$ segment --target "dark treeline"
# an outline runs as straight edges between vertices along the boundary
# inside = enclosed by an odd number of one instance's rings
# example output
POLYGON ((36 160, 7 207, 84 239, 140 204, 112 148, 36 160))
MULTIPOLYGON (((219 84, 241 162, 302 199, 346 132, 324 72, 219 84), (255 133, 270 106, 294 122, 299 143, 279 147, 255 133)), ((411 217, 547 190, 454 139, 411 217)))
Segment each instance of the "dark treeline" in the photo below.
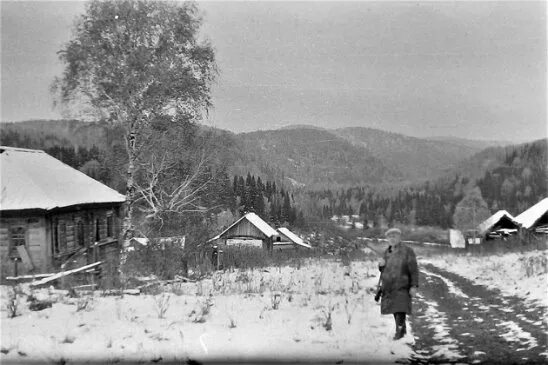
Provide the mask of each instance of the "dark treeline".
POLYGON ((491 171, 487 171, 483 177, 477 181, 477 185, 481 190, 483 197, 492 211, 503 209, 507 210, 512 214, 518 214, 548 195, 547 154, 547 147, 546 140, 542 140, 534 143, 526 144, 507 152, 503 165, 497 167, 491 171))
MULTIPOLYGON (((435 226, 445 228, 454 227, 455 208, 471 188, 477 187, 491 214, 503 208, 515 216, 547 196, 547 150, 546 139, 532 143, 506 148, 497 165, 483 173, 479 179, 465 177, 458 174, 451 177, 420 185, 403 187, 381 192, 381 186, 351 188, 335 190, 329 189, 311 191, 291 192, 277 185, 274 181, 283 181, 283 177, 273 172, 266 182, 259 176, 248 174, 244 176, 237 175, 230 178, 230 167, 220 160, 212 164, 194 184, 200 185, 206 183, 208 187, 200 192, 200 204, 216 214, 229 210, 235 218, 247 212, 255 212, 275 225, 289 224, 295 226, 303 226, 305 220, 328 219, 335 215, 358 215, 360 222, 373 227, 396 223, 414 225, 435 226)), ((77 147, 65 138, 47 134, 31 135, 8 129, 0 133, 0 144, 8 146, 42 149, 65 163, 122 192, 125 187, 124 178, 125 162, 122 143, 112 143, 106 150, 96 147, 77 147)))
MULTIPOLYGON (((199 204, 213 213, 218 213, 228 210, 235 216, 240 216, 248 212, 254 212, 276 225, 290 224, 302 226, 304 222, 303 212, 296 209, 293 196, 287 189, 279 188, 274 181, 263 182, 262 178, 248 173, 246 177, 237 175, 231 180, 226 166, 220 166, 210 166, 193 182, 193 186, 207 185, 205 189, 199 191, 199 204)), ((117 165, 125 163, 123 153, 114 151, 104 151, 95 146, 90 148, 82 147, 75 148, 71 142, 65 139, 50 135, 44 135, 39 138, 34 138, 24 133, 19 133, 13 130, 5 130, 0 136, 0 145, 24 148, 41 149, 50 155, 100 181, 122 192, 125 185, 120 179, 119 172, 126 170, 117 165), (114 165, 113 160, 119 161, 114 165)))
POLYGON ((520 145, 506 151, 506 155, 501 165, 484 173, 483 177, 473 180, 458 175, 450 179, 440 180, 434 183, 426 183, 417 187, 405 187, 392 194, 378 194, 374 188, 352 188, 335 191, 325 190, 308 193, 309 206, 313 207, 312 214, 326 220, 335 215, 358 215, 361 222, 372 227, 383 225, 400 224, 435 226, 445 228, 454 227, 453 218, 456 206, 472 188, 477 187, 491 213, 503 209, 517 215, 547 196, 547 148, 545 139, 534 143, 520 145))
POLYGON ((69 140, 46 134, 41 139, 33 138, 27 134, 21 134, 13 130, 3 130, 0 136, 0 145, 23 148, 38 149, 44 150, 48 154, 70 166, 83 172, 101 182, 113 187, 113 181, 106 165, 106 156, 105 152, 100 150, 96 145, 89 148, 80 146, 75 148, 69 140))
MULTIPOLYGON (((463 198, 462 192, 454 193, 449 189, 429 184, 425 184, 422 188, 407 188, 398 192, 395 196, 389 197, 383 196, 365 188, 355 188, 337 191, 325 190, 321 192, 310 192, 312 199, 323 202, 319 217, 326 220, 334 215, 359 215, 361 223, 365 226, 376 227, 385 225, 400 224, 435 226, 446 228, 452 226, 452 218, 456 204, 463 198)), ((460 180, 454 182, 453 186, 464 183, 460 180)))
POLYGON ((304 226, 304 217, 302 212, 296 209, 293 194, 283 188, 278 188, 274 181, 269 181, 263 182, 260 177, 255 178, 255 176, 248 173, 246 179, 242 176, 234 176, 232 186, 232 191, 236 209, 240 215, 249 212, 253 212, 277 225, 287 224, 299 226, 304 226))

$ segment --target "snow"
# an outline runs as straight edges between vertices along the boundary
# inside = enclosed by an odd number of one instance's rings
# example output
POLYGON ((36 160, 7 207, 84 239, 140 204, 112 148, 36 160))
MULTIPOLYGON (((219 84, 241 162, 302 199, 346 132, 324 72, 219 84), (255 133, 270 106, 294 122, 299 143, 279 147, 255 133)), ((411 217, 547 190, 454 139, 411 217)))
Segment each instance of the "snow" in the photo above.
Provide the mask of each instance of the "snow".
POLYGON ((525 228, 527 229, 531 228, 542 215, 548 211, 548 197, 539 202, 517 216, 515 220, 525 228))
POLYGON ((40 150, 35 150, 6 147, 0 147, 0 168, 1 172, 0 187, 1 192, 0 203, 0 210, 42 209, 47 210, 80 204, 95 203, 120 203, 125 201, 125 196, 60 161, 40 150))
POLYGON ((517 296, 527 300, 539 303, 548 308, 548 294, 547 290, 548 274, 548 268, 546 264, 548 260, 548 250, 520 253, 508 253, 498 256, 462 256, 456 255, 437 257, 423 258, 423 262, 429 262, 436 266, 460 275, 478 284, 501 290, 505 295, 517 296))
POLYGON ((307 244, 298 236, 292 232, 287 228, 283 227, 279 228, 278 227, 278 231, 288 238, 293 242, 301 246, 308 247, 306 248, 311 248, 311 246, 307 244))
MULTIPOLYGON (((449 326, 447 323, 447 317, 444 313, 437 310, 438 306, 436 302, 424 300, 424 301, 427 306, 425 313, 429 319, 429 322, 435 333, 433 337, 441 345, 436 345, 432 347, 435 351, 432 355, 433 358, 442 358, 448 360, 454 360, 464 357, 457 351, 458 347, 458 343, 454 338, 450 337, 449 326)), ((417 297, 424 299, 419 293, 417 297)))
POLYGON ((252 212, 246 214, 239 219, 231 225, 220 234, 216 236, 209 241, 212 241, 218 239, 226 232, 241 221, 241 220, 246 219, 251 223, 258 229, 267 237, 278 236, 277 231, 273 228, 256 214, 252 212))
POLYGON ((527 349, 531 349, 539 345, 536 340, 530 333, 525 331, 516 323, 512 321, 501 322, 500 326, 504 327, 508 331, 499 335, 508 342, 525 342, 528 347, 527 349))
MULTIPOLYGON (((91 297, 88 309, 77 311, 77 303, 87 299, 65 297, 62 291, 36 290, 34 295, 49 298, 55 302, 52 307, 38 312, 29 312, 24 295, 20 298, 21 315, 8 320, 6 310, 2 308, 1 361, 43 361, 76 360, 115 361, 119 359, 134 361, 149 361, 161 358, 165 361, 183 361, 189 358, 199 361, 221 359, 244 360, 269 358, 289 361, 304 360, 368 361, 379 360, 392 362, 411 356, 412 330, 403 340, 393 341, 394 325, 392 316, 381 316, 379 305, 372 299, 378 271, 373 261, 354 262, 347 266, 333 260, 309 260, 299 269, 287 266, 257 270, 236 270, 232 272, 217 272, 211 278, 195 283, 181 283, 165 286, 163 292, 147 295, 115 297, 102 297, 98 291, 91 297), (331 311, 332 328, 329 332, 324 326, 331 311), (162 319, 159 314, 162 306, 166 310, 162 319)), ((7 287, 2 286, 2 302, 6 303, 7 287)), ((23 289, 29 294, 29 287, 23 289)))
MULTIPOLYGON (((478 226, 479 234, 482 235, 484 234, 490 229, 498 222, 504 217, 506 217, 515 222, 515 218, 509 213, 505 210, 499 210, 494 214, 490 217, 488 218, 478 226)), ((516 222, 516 227, 519 223, 516 222)))
POLYGON ((469 296, 464 293, 458 288, 455 286, 453 282, 446 278, 440 275, 431 272, 425 269, 421 269, 421 271, 425 273, 426 275, 436 277, 440 279, 445 283, 448 288, 449 292, 457 296, 464 298, 469 298, 469 296))

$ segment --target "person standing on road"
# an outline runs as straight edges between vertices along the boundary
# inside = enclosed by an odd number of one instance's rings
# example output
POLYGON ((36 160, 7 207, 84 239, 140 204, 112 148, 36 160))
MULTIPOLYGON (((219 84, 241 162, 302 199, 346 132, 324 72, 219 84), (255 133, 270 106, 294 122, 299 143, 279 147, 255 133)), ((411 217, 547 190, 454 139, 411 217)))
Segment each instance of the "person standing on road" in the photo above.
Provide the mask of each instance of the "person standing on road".
POLYGON ((379 269, 381 272, 381 315, 393 314, 396 326, 395 340, 401 339, 406 333, 406 315, 411 314, 412 308, 412 299, 415 295, 419 284, 418 279, 418 267, 414 251, 408 246, 401 242, 401 231, 397 228, 391 228, 386 233, 389 245, 379 263, 379 269))

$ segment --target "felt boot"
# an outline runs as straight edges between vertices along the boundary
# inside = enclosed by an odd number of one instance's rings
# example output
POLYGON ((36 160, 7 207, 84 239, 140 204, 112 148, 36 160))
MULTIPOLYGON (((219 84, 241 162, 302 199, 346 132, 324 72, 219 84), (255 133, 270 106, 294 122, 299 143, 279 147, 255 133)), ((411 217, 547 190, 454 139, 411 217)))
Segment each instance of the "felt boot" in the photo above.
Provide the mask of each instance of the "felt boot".
POLYGON ((404 337, 404 333, 405 331, 404 326, 397 326, 396 328, 396 332, 393 338, 394 340, 398 340, 404 337))

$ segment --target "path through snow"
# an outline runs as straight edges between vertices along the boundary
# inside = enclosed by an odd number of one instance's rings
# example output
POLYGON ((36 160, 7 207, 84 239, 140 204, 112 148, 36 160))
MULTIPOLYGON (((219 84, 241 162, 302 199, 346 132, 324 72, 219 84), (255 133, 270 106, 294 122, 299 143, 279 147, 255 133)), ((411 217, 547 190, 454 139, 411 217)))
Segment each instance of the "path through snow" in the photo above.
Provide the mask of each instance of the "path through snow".
POLYGON ((414 363, 440 363, 455 362, 478 363, 482 362, 497 363, 548 363, 548 327, 544 319, 546 315, 546 308, 523 300, 517 297, 505 296, 498 290, 475 284, 471 281, 451 272, 438 268, 430 263, 421 268, 421 286, 420 293, 414 303, 414 314, 411 318, 415 334, 415 353, 410 360, 414 363))

